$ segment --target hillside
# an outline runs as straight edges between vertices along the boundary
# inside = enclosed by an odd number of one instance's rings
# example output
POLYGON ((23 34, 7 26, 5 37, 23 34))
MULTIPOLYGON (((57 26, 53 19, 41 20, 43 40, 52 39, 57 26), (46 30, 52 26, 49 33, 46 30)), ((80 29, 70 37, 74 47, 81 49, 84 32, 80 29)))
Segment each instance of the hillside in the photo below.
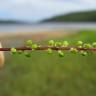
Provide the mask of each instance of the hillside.
POLYGON ((57 16, 43 20, 42 22, 96 22, 96 11, 87 11, 85 12, 79 12, 71 13, 64 15, 57 16))
POLYGON ((26 24, 26 22, 14 20, 0 20, 0 24, 26 24))

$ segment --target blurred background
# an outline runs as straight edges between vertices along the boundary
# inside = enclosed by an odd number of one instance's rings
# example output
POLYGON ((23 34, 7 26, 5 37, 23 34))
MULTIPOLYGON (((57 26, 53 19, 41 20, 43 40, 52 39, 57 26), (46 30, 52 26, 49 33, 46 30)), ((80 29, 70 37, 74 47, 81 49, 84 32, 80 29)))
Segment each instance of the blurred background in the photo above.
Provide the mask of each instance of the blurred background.
MULTIPOLYGON (((62 41, 67 40, 72 44, 79 40, 90 43, 96 41, 96 0, 0 0, 0 40, 2 43, 3 47, 14 47, 23 46, 25 41, 29 39, 37 43, 45 44, 49 41, 48 40, 52 39, 56 41, 62 41)), ((25 54, 19 55, 11 55, 10 52, 5 52, 5 64, 4 69, 0 70, 0 96, 96 96, 96 54, 91 55, 84 57, 83 57, 79 55, 65 54, 64 58, 60 58, 56 52, 55 51, 53 55, 49 55, 45 52, 46 51, 42 52, 41 51, 37 52, 33 51, 31 55, 32 55, 31 58, 27 58, 23 55, 25 54)))

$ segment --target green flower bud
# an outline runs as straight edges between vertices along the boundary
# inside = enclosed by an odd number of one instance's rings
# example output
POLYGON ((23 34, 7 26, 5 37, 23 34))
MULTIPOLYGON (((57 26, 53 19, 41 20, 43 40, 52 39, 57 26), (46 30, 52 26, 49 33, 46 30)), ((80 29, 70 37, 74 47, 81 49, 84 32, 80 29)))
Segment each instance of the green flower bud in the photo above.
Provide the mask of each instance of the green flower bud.
POLYGON ((82 50, 81 52, 80 50, 80 54, 83 56, 87 56, 89 54, 87 52, 82 50))
POLYGON ((81 41, 79 41, 75 44, 78 46, 82 46, 83 44, 83 42, 81 41))
POLYGON ((16 48, 11 48, 11 50, 10 50, 12 54, 16 54, 17 52, 16 48))
POLYGON ((75 48, 70 48, 70 52, 74 53, 75 54, 79 51, 75 48))
POLYGON ((26 45, 29 47, 31 47, 33 43, 32 40, 28 40, 27 42, 26 40, 26 45))
POLYGON ((91 48, 93 46, 91 44, 87 43, 82 46, 85 48, 91 48))
POLYGON ((31 53, 29 53, 25 51, 24 54, 26 57, 31 57, 31 53))
POLYGON ((51 46, 53 46, 55 42, 53 41, 55 40, 51 40, 47 43, 51 46))
POLYGON ((38 45, 36 44, 34 44, 31 46, 33 50, 37 49, 38 47, 38 45))
POLYGON ((64 57, 64 53, 60 50, 59 49, 58 53, 60 57, 64 57))
POLYGON ((52 49, 50 48, 47 49, 48 54, 52 54, 52 49))
POLYGON ((82 46, 78 46, 78 48, 82 48, 82 46))
POLYGON ((61 44, 65 47, 68 47, 69 45, 68 41, 63 41, 63 44, 61 44))
POLYGON ((55 42, 55 46, 61 46, 63 44, 60 42, 55 42))
POLYGON ((92 46, 95 48, 96 48, 96 42, 93 42, 92 46))

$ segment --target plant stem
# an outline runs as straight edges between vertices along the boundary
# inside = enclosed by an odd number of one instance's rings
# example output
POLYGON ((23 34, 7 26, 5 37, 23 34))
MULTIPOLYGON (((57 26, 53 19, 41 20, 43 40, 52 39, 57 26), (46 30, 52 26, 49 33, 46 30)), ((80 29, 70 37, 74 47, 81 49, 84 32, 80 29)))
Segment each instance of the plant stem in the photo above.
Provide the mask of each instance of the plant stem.
MULTIPOLYGON (((70 50, 70 48, 75 48, 80 51, 81 50, 85 50, 96 51, 96 48, 87 48, 89 49, 85 48, 81 48, 71 47, 61 47, 49 46, 41 46, 35 49, 36 50, 48 50, 46 49, 51 48, 53 50, 58 50, 56 51, 61 50, 70 50)), ((19 47, 15 49, 18 50, 23 50, 21 51, 28 50, 32 50, 32 48, 26 47, 19 47)), ((0 51, 10 51, 12 49, 10 48, 0 48, 0 51)))

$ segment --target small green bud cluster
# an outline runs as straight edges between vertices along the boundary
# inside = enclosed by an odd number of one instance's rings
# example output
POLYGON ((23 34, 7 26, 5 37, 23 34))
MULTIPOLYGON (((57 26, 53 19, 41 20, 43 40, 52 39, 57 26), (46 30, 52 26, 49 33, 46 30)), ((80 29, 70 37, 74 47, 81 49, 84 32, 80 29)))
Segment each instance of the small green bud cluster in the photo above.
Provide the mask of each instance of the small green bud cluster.
POLYGON ((88 54, 88 52, 82 50, 81 52, 80 50, 80 54, 83 56, 87 56, 88 54))
POLYGON ((26 46, 31 47, 33 43, 32 40, 28 40, 27 42, 26 40, 26 46))
POLYGON ((76 45, 77 43, 77 46, 82 46, 83 44, 83 42, 81 41, 77 41, 76 45))
MULTIPOLYGON (((10 50, 12 54, 18 54, 16 53, 21 54, 23 53, 26 57, 31 57, 31 53, 27 51, 18 50, 15 48, 11 48, 10 50)), ((29 40, 25 42, 27 48, 32 48, 32 51, 38 48, 38 45, 33 43, 32 40, 29 40)))
POLYGON ((15 49, 14 47, 10 49, 12 54, 16 54, 17 52, 16 47, 15 49))
POLYGON ((54 40, 49 40, 48 44, 51 46, 54 46, 55 43, 54 40))
POLYGON ((93 42, 92 46, 95 48, 96 48, 96 42, 93 42))
POLYGON ((70 48, 70 53, 71 51, 74 55, 75 54, 79 51, 75 48, 70 48))
POLYGON ((58 53, 60 57, 64 57, 64 53, 60 50, 58 50, 58 53))
POLYGON ((62 43, 60 42, 55 42, 55 46, 62 46, 62 43))
POLYGON ((68 41, 58 42, 53 41, 55 40, 49 40, 48 44, 49 46, 53 46, 60 47, 60 46, 64 47, 68 47, 69 44, 68 41))
MULTIPOLYGON (((53 52, 53 50, 57 50, 58 54, 60 57, 64 57, 64 53, 63 50, 69 51, 70 52, 74 54, 78 54, 77 53, 82 55, 83 56, 87 56, 90 52, 91 54, 93 50, 90 49, 94 48, 92 49, 96 48, 96 42, 91 43, 93 44, 87 43, 85 43, 81 41, 77 41, 75 45, 73 47, 69 45, 69 42, 67 41, 60 42, 56 42, 53 40, 49 40, 48 43, 47 47, 44 49, 43 47, 45 47, 32 42, 32 40, 28 40, 27 42, 26 40, 26 48, 31 48, 33 52, 33 50, 38 50, 40 47, 42 49, 43 48, 43 50, 47 50, 45 51, 49 53, 47 54, 52 54, 53 52)), ((17 54, 22 54, 22 53, 27 57, 31 57, 31 53, 25 50, 17 50, 17 49, 13 47, 13 48, 10 49, 11 53, 14 54, 19 53, 17 54)))
POLYGON ((36 44, 34 44, 30 47, 34 50, 38 48, 38 45, 36 44))
POLYGON ((87 43, 85 43, 84 46, 84 48, 91 48, 93 46, 91 44, 87 43))
POLYGON ((82 48, 83 44, 83 42, 81 41, 77 41, 76 45, 77 45, 78 48, 82 48))
POLYGON ((48 54, 52 54, 52 49, 50 48, 47 49, 48 54))
POLYGON ((88 49, 91 48, 96 47, 95 43, 96 45, 95 41, 93 44, 87 43, 83 43, 82 41, 78 41, 76 44, 78 48, 84 48, 88 49))
POLYGON ((70 46, 69 45, 68 41, 63 41, 63 42, 62 46, 66 47, 70 46))

